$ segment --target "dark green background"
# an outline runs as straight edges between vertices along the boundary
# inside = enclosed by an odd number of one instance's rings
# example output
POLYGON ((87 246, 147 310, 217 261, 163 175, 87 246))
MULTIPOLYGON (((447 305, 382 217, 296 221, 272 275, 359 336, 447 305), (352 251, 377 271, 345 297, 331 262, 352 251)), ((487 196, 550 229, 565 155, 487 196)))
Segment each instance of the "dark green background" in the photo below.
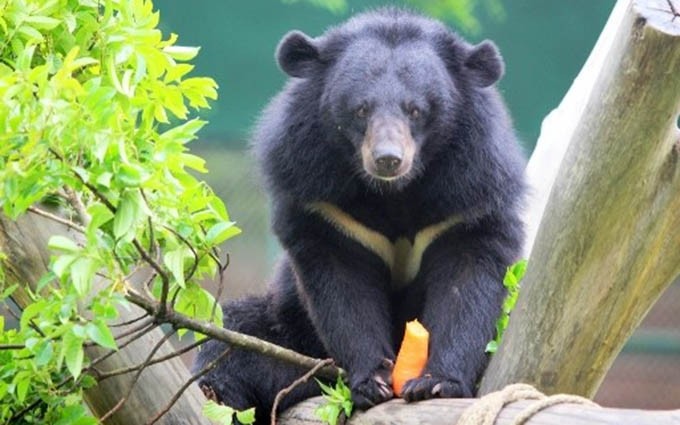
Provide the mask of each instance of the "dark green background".
MULTIPOLYGON (((371 0, 350 0, 348 13, 338 15, 305 3, 285 4, 276 0, 230 1, 222 0, 204 0, 197 2, 182 0, 166 0, 157 4, 161 12, 162 30, 180 34, 180 44, 202 46, 194 75, 209 75, 216 79, 220 87, 220 98, 206 116, 211 124, 202 131, 203 138, 226 143, 231 147, 242 146, 258 114, 269 98, 278 91, 285 79, 273 60, 274 49, 282 35, 292 29, 300 29, 313 36, 322 33, 324 29, 345 19, 351 14, 381 5, 403 3, 371 0)), ((531 150, 538 135, 542 118, 558 104, 592 48, 614 4, 614 0, 504 0, 505 18, 499 21, 479 13, 482 29, 480 35, 463 34, 473 42, 488 38, 498 43, 506 63, 506 75, 500 85, 509 105, 520 136, 527 150, 531 150)))

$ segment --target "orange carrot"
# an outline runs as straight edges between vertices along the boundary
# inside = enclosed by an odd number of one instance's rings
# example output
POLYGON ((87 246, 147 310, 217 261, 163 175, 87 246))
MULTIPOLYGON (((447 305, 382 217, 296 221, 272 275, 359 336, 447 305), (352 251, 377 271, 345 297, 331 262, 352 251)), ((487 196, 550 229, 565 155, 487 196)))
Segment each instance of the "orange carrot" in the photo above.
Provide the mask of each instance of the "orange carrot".
POLYGON ((409 380, 420 376, 426 364, 428 356, 428 348, 429 332, 416 320, 406 323, 406 329, 402 343, 398 354, 396 360, 392 376, 394 394, 401 396, 402 386, 409 380))

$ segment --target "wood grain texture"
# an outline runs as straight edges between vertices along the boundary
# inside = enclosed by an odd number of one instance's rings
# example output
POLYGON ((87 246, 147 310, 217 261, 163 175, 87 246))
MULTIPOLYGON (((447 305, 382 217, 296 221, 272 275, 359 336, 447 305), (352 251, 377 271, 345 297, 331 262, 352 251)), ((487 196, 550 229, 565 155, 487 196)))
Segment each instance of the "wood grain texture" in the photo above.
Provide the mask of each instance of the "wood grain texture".
MULTIPOLYGON (((47 270, 49 263, 49 254, 46 243, 53 234, 67 234, 65 227, 42 217, 28 213, 13 222, 0 214, 0 248, 8 257, 4 265, 9 282, 26 283, 33 287, 47 270)), ((175 358, 149 368, 142 374, 129 399, 119 411, 106 421, 106 425, 119 425, 144 424, 165 406, 175 393, 190 376, 187 369, 179 358, 175 358)), ((92 412, 97 416, 101 416, 117 403, 127 392, 134 373, 107 379, 97 386, 86 391, 85 398, 92 412)), ((192 385, 165 416, 157 423, 162 424, 210 424, 208 420, 202 417, 201 410, 205 398, 197 385, 192 385)), ((163 336, 163 332, 157 328, 98 365, 98 370, 109 371, 143 363, 150 350, 163 336)), ((138 317, 142 312, 141 308, 119 309, 120 315, 118 321, 123 322, 138 317)), ((85 351, 90 359, 98 357, 107 350, 89 346, 85 351)), ((12 298, 22 307, 26 306, 28 297, 19 290, 12 298)), ((165 344, 157 353, 157 357, 173 352, 170 344, 165 344)), ((114 333, 119 334, 126 331, 126 327, 115 328, 114 333)), ((67 236, 77 239, 77 235, 71 234, 67 236)))
MULTIPOLYGON (((477 401, 477 399, 436 399, 408 404, 401 400, 394 400, 381 404, 366 411, 354 414, 348 423, 352 425, 451 425, 456 423, 464 410, 477 401)), ((680 423, 680 410, 666 411, 648 411, 628 409, 616 409, 589 407, 573 404, 565 404, 551 407, 536 414, 526 424, 531 425, 667 425, 680 423)), ((315 417, 314 411, 324 400, 317 397, 301 403, 280 415, 277 424, 282 425, 322 425, 321 421, 315 417)), ((518 414, 532 403, 531 401, 521 401, 505 406, 494 425, 510 425, 518 414)))
POLYGON ((558 171, 533 248, 519 301, 499 352, 494 356, 482 382, 481 393, 488 393, 515 381, 528 383, 547 393, 567 392, 589 397, 593 395, 618 352, 654 302, 680 272, 680 134, 676 124, 680 107, 680 19, 669 13, 647 13, 647 8, 670 7, 667 1, 640 0, 627 3, 616 25, 607 24, 613 38, 599 72, 590 74, 595 79, 588 93, 578 93, 587 99, 558 171), (668 32, 668 24, 676 30, 668 32))

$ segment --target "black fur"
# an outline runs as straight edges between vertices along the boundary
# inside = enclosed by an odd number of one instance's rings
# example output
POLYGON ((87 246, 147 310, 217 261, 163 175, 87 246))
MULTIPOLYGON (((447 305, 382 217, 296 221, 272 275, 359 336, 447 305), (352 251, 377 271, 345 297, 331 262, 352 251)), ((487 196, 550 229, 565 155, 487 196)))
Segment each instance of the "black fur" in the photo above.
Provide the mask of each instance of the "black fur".
MULTIPOLYGON (((519 207, 524 189, 522 159, 509 118, 493 83, 502 76, 503 64, 491 41, 473 47, 439 23, 395 8, 359 15, 315 40, 295 31, 282 40, 276 55, 282 69, 294 77, 264 111, 253 142, 273 205, 273 229, 286 251, 267 295, 229 303, 224 307, 225 327, 263 338, 314 357, 332 356, 347 372, 357 407, 364 408, 392 397, 380 380, 390 379, 390 366, 403 334, 405 321, 418 317, 431 332, 429 360, 423 377, 408 382, 403 393, 407 401, 436 397, 471 396, 487 362, 484 345, 494 337, 494 326, 505 291, 501 282, 506 268, 520 256, 522 237, 519 207), (465 220, 440 236, 424 252, 419 273, 407 287, 394 291, 390 285, 390 270, 379 257, 304 207, 315 200, 334 204, 361 223, 393 241, 402 236, 412 239, 419 230, 459 213, 465 220), (383 114, 408 123, 416 149, 413 166, 405 175, 388 182, 375 178, 363 169, 360 154, 366 131, 366 120, 377 114, 383 114), (408 115, 414 104, 421 113, 415 118, 408 115), (355 112, 364 105, 368 118, 355 112)), ((222 402, 236 408, 256 407, 258 421, 266 422, 275 394, 304 371, 246 351, 235 351, 201 382, 211 387, 222 402)), ((283 409, 320 391, 313 382, 284 398, 283 409)), ((197 366, 203 365, 222 352, 224 344, 211 342, 199 353, 197 366)))

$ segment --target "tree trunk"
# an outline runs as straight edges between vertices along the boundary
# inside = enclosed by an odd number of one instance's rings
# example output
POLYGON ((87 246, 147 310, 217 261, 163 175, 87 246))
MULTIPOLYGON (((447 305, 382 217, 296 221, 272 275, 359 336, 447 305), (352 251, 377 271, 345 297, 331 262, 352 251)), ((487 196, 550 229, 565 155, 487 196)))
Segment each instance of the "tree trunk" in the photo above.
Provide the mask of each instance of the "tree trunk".
POLYGON ((550 124, 554 130, 571 134, 565 153, 555 179, 532 251, 522 293, 499 352, 495 354, 482 382, 481 393, 493 391, 515 381, 528 383, 547 393, 566 392, 592 397, 622 346, 661 293, 680 273, 680 134, 677 127, 680 99, 680 8, 665 0, 619 0, 598 46, 597 57, 590 59, 580 78, 589 80, 575 85, 567 98, 585 100, 567 105, 550 124))
MULTIPOLYGON (((406 404, 400 399, 381 404, 366 411, 353 414, 350 423, 356 425, 389 424, 394 425, 449 425, 456 424, 464 410, 477 401, 476 399, 434 399, 416 403, 406 404)), ((668 411, 648 411, 627 409, 600 408, 573 404, 560 404, 538 413, 527 422, 528 425, 589 425, 597 424, 604 425, 670 425, 680 423, 680 410, 668 411)), ((320 398, 314 398, 300 403, 279 416, 278 425, 320 425, 323 423, 314 415, 314 411, 324 400, 320 398)), ((519 401, 506 406, 500 413, 494 425, 510 425, 522 410, 531 405, 532 401, 519 401)))
MULTIPOLYGON (((0 250, 8 256, 7 261, 3 264, 9 281, 34 287, 40 278, 46 273, 50 255, 47 249, 47 242, 53 234, 67 234, 67 229, 61 225, 28 212, 15 222, 0 215, 0 250)), ((189 378, 189 373, 180 358, 175 358, 148 368, 141 376, 124 405, 105 424, 112 425, 144 424, 165 407, 176 392, 189 378)), ((128 392, 135 372, 109 378, 85 392, 85 398, 90 408, 96 416, 101 416, 114 406, 128 392)), ((165 334, 158 327, 98 365, 99 370, 110 371, 144 363, 151 349, 165 334)), ((158 424, 210 424, 202 415, 201 411, 205 398, 197 385, 191 385, 158 424)), ((133 319, 143 313, 140 308, 120 309, 119 322, 133 319)), ((88 347, 85 352, 91 360, 108 351, 95 347, 88 347)), ((18 291, 13 298, 20 307, 25 307, 29 301, 24 292, 18 291)), ((157 357, 173 352, 170 345, 166 343, 157 351, 157 357)), ((124 333, 130 326, 117 328, 114 333, 124 333)), ((68 235, 76 240, 78 235, 68 235)))

